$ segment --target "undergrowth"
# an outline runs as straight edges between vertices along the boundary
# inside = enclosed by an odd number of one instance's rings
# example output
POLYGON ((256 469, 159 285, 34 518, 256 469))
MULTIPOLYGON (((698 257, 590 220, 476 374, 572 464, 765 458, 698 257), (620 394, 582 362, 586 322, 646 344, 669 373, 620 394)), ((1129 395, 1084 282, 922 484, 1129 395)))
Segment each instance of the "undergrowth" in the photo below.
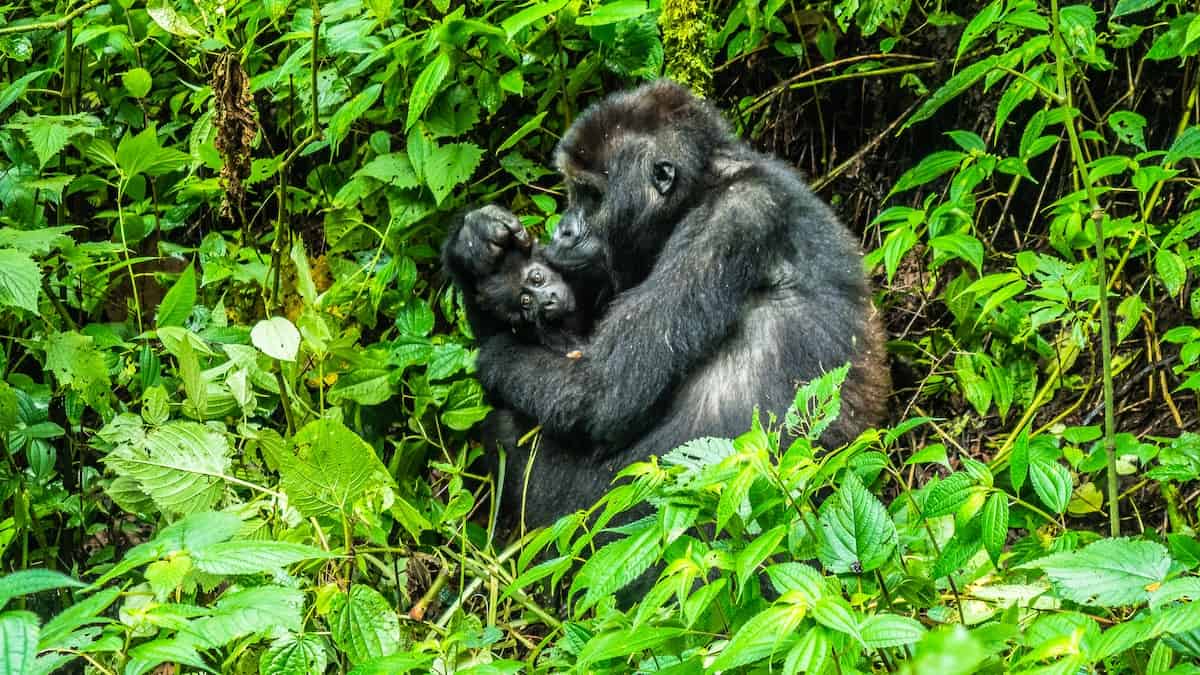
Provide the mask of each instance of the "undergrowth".
POLYGON ((1196 673, 1200 650, 1198 515, 1200 340, 1198 165, 1200 15, 1178 0, 941 2, 937 0, 737 1, 673 7, 633 0, 515 2, 32 0, 0 9, 0 564, 0 672, 327 672, 1015 672, 1196 673), (702 438, 635 467, 594 509, 504 543, 490 538, 491 482, 471 473, 471 430, 489 411, 473 372, 473 343, 460 301, 439 274, 437 249, 455 211, 488 201, 510 205, 539 236, 551 232, 566 198, 547 161, 556 139, 586 103, 620 87, 666 74, 707 90, 747 138, 802 168, 863 239, 891 335, 893 424, 829 450, 813 442, 837 412, 842 368, 801 387, 786 419, 753 419, 738 439, 702 438))

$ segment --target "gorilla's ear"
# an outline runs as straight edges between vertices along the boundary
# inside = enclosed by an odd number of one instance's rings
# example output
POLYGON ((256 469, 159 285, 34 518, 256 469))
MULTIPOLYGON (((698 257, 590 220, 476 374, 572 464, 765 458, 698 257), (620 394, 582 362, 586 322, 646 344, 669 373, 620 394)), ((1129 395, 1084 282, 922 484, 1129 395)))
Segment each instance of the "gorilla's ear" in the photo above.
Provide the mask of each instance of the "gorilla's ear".
POLYGON ((664 196, 669 193, 673 186, 676 170, 674 164, 668 161, 662 160, 654 162, 652 172, 652 183, 659 194, 664 196))

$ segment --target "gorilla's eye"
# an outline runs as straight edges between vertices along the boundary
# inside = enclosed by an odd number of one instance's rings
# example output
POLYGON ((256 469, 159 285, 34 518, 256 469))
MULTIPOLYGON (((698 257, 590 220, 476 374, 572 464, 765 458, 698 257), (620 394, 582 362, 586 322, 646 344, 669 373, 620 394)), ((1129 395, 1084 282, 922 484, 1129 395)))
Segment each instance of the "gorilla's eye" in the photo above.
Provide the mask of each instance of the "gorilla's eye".
POLYGON ((531 271, 529 278, 531 282, 536 286, 540 286, 544 283, 545 279, 543 274, 539 269, 535 269, 531 271))
POLYGON ((652 180, 655 188, 661 195, 665 195, 671 190, 675 176, 675 166, 671 163, 667 161, 658 161, 653 165, 652 180))
POLYGON ((523 308, 528 308, 532 306, 533 299, 531 295, 527 293, 520 296, 520 303, 523 308))

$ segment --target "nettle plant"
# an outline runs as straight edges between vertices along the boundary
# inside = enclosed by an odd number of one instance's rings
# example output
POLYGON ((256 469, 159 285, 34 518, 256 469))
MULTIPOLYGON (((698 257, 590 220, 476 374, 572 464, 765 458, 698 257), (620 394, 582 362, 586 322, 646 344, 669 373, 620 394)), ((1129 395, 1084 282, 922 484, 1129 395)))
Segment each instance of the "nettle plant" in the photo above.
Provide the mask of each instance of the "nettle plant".
POLYGON ((1070 477, 1054 473, 1054 448, 1030 447, 1029 483, 1050 509, 1019 498, 1021 485, 1002 487, 986 464, 964 458, 961 469, 918 488, 912 482, 914 469, 947 463, 934 449, 922 451, 900 466, 891 459, 905 434, 930 420, 917 418, 891 430, 869 431, 845 447, 825 452, 814 441, 839 411, 838 387, 847 370, 843 367, 801 388, 784 421, 768 420, 735 439, 702 438, 624 472, 629 480, 605 497, 589 515, 570 516, 529 538, 501 595, 518 597, 537 582, 560 586, 569 614, 543 652, 542 670, 724 672, 735 670, 829 673, 881 670, 972 672, 1072 672, 1096 664, 1151 663, 1165 671, 1174 657, 1196 658, 1200 608, 1188 601, 1200 589, 1194 540, 1163 543, 1062 532, 1062 514, 1070 497, 1070 477), (895 494, 889 505, 874 495, 880 492, 895 494), (569 583, 561 581, 577 565, 569 583))

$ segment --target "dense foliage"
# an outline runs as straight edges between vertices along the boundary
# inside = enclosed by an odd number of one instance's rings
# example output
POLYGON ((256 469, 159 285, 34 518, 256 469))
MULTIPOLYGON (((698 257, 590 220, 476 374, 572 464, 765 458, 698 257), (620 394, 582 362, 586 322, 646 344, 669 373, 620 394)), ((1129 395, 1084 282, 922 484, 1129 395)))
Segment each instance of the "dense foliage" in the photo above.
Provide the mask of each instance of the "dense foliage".
POLYGON ((1200 15, 1183 0, 941 2, 937 0, 540 1, 29 0, 0 8, 0 560, 0 671, 354 673, 628 671, 1196 673, 1200 650, 1198 506, 1200 351, 1200 191, 1200 15), (556 138, 586 103, 625 85, 666 74, 714 97, 746 137, 802 168, 863 240, 893 341, 893 425, 828 451, 812 442, 837 411, 841 368, 800 389, 786 420, 757 419, 739 439, 701 439, 637 467, 594 510, 508 544, 491 542, 490 483, 470 475, 469 430, 486 415, 461 302, 438 273, 437 248, 454 211, 490 200, 510 206, 541 236, 551 232, 565 197, 547 162, 556 138), (631 510, 647 516, 600 533, 616 514, 631 510))

